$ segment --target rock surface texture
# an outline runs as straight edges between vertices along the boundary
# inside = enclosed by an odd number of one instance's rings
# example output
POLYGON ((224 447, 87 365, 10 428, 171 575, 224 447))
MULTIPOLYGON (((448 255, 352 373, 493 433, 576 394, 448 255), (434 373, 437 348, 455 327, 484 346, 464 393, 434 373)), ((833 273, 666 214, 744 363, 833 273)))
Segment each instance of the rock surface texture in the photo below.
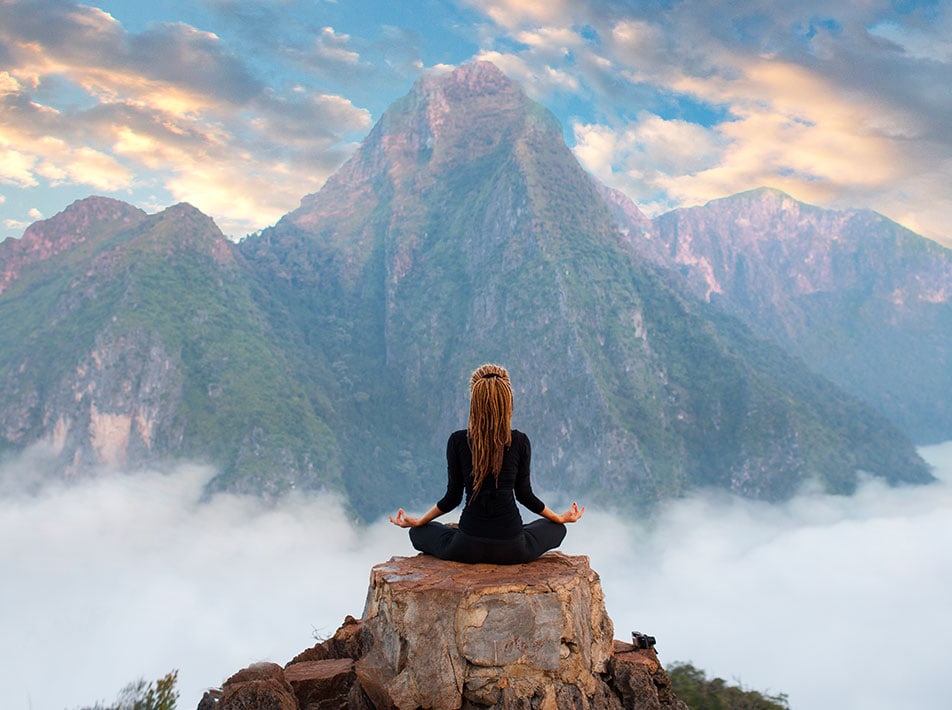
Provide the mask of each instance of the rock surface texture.
POLYGON ((202 707, 222 710, 249 707, 245 701, 253 697, 260 707, 286 708, 292 696, 301 710, 326 708, 397 708, 401 709, 514 708, 554 710, 561 708, 619 709, 624 708, 687 708, 676 697, 653 649, 640 649, 613 639, 613 625, 607 614, 598 575, 590 568, 588 558, 552 552, 530 564, 506 566, 453 564, 427 555, 396 557, 373 568, 363 619, 348 617, 334 636, 295 657, 283 669, 275 664, 260 664, 233 675, 220 690, 205 696, 202 707))

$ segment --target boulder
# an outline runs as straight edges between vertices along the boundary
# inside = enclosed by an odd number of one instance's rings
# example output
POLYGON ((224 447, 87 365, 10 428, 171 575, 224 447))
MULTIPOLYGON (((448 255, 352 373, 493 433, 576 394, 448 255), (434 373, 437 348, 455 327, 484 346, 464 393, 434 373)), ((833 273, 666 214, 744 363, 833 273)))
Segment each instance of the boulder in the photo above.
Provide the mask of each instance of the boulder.
POLYGON ((299 706, 303 708, 317 708, 346 707, 347 699, 354 682, 354 660, 349 658, 299 662, 285 668, 285 678, 291 686, 297 699, 299 706))
POLYGON ((590 567, 588 557, 551 552, 529 564, 505 566, 446 562, 431 556, 399 557, 373 567, 363 623, 367 651, 355 666, 360 685, 378 708, 459 708, 466 702, 490 707, 504 701, 509 706, 534 699, 545 707, 555 707, 564 688, 576 689, 583 698, 595 698, 613 651, 613 627, 605 609, 599 577, 590 567))
POLYGON ((670 680, 663 668, 653 648, 646 649, 638 648, 628 643, 615 640, 614 645, 614 653, 608 667, 610 683, 623 708, 637 708, 641 710, 687 710, 687 706, 677 698, 671 686, 670 680))
POLYGON ((258 663, 240 671, 225 681, 220 698, 217 703, 218 710, 298 710, 299 705, 291 687, 286 680, 281 666, 273 663, 258 663))

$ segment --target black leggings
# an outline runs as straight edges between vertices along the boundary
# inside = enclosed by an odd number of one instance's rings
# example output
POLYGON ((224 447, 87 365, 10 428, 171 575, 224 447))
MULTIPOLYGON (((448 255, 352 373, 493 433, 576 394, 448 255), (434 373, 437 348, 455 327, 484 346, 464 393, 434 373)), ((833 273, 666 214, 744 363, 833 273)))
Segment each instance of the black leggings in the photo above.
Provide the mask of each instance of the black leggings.
POLYGON ((559 546, 567 533, 565 525, 545 519, 540 519, 523 526, 522 532, 514 538, 501 540, 470 536, 458 529, 438 522, 430 522, 422 526, 409 529, 410 541, 418 551, 433 555, 441 559, 467 563, 515 564, 531 562, 547 551, 559 546))

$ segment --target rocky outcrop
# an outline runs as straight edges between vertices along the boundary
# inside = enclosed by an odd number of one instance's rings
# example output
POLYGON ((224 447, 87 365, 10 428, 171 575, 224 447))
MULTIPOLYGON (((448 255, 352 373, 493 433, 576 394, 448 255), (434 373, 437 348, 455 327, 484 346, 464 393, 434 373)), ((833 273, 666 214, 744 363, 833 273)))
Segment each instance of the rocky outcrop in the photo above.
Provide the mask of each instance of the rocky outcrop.
POLYGON ((623 708, 686 709, 675 695, 653 648, 642 649, 613 639, 613 626, 605 608, 598 575, 590 568, 588 558, 553 552, 526 566, 467 565, 442 561, 430 556, 397 557, 373 568, 363 619, 348 618, 333 637, 298 655, 283 668, 274 664, 258 664, 229 677, 221 690, 210 691, 202 701, 201 709, 234 710, 247 707, 287 708, 395 708, 399 709, 512 708, 619 710, 623 708), (289 690, 297 705, 288 705, 289 690))
POLYGON ((612 624, 605 611, 599 580, 584 557, 568 557, 557 553, 545 556, 533 564, 512 566, 470 565, 444 562, 433 557, 396 558, 373 569, 364 622, 370 648, 357 665, 357 674, 364 688, 378 706, 417 707, 428 703, 441 708, 460 707, 464 700, 484 707, 537 697, 550 705, 564 688, 571 687, 590 699, 598 692, 599 674, 604 673, 612 650, 612 624))

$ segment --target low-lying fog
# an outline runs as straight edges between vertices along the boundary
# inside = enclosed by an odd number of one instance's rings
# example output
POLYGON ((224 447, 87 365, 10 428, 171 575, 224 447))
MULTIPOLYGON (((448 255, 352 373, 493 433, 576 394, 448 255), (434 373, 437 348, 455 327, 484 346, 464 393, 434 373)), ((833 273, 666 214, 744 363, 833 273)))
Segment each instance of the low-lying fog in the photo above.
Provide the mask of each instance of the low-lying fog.
MULTIPOLYGON (((283 663, 315 643, 314 634, 331 635, 347 614, 361 616, 370 568, 394 555, 413 554, 405 532, 382 521, 368 527, 351 525, 334 499, 299 497, 269 509, 253 499, 223 495, 200 504, 200 492, 211 471, 185 465, 172 474, 116 476, 24 493, 19 483, 33 477, 29 458, 0 468, 0 695, 6 708, 64 710, 115 699, 121 687, 140 678, 151 681, 179 668, 180 709, 195 708, 205 688, 218 685, 233 672, 259 659, 283 663)), ((941 480, 932 486, 890 489, 870 480, 850 498, 806 493, 785 505, 767 505, 716 495, 701 495, 667 505, 655 526, 589 509, 582 521, 570 528, 563 552, 588 555, 601 577, 616 638, 625 639, 636 629, 656 636, 662 662, 690 661, 705 671, 756 690, 788 694, 792 708, 938 709, 948 707, 948 641, 952 636, 952 553, 952 444, 922 449, 941 480)))

